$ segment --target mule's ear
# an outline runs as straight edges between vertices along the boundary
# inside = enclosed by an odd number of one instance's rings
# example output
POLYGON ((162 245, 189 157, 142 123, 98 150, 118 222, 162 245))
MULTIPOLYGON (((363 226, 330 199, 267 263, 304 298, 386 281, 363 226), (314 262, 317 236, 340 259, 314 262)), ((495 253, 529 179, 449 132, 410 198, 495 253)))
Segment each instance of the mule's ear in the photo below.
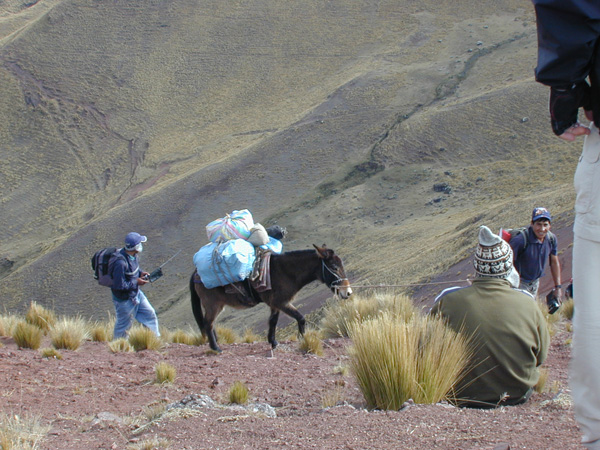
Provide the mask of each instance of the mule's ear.
POLYGON ((325 244, 324 243, 322 247, 315 246, 317 245, 313 244, 320 258, 325 259, 329 257, 333 252, 333 250, 326 248, 325 244))

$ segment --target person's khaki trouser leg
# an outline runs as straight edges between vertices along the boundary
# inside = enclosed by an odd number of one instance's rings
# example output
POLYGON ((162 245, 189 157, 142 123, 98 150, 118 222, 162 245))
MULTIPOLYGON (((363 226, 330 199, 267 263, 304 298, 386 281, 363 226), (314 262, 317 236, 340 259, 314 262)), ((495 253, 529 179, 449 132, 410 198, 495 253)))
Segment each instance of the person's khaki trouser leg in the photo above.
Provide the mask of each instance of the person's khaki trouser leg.
POLYGON ((576 418, 583 432, 583 442, 589 449, 600 450, 600 133, 593 125, 591 134, 585 139, 583 152, 575 176, 575 187, 577 198, 575 207, 576 215, 574 230, 573 267, 573 279, 575 312, 573 320, 574 336, 570 375, 570 384, 572 391, 576 418))

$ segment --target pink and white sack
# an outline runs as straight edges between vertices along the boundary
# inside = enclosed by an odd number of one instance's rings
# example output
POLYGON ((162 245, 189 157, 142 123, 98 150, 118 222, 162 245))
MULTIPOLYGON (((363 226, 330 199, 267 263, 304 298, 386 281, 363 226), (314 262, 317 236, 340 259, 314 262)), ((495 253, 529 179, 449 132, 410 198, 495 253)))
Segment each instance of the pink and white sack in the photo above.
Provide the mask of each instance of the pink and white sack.
POLYGON ((207 225, 206 228, 207 235, 210 242, 223 242, 235 239, 242 239, 247 240, 251 233, 251 231, 254 226, 254 221, 252 215, 249 210, 246 209, 242 210, 236 210, 222 218, 214 220, 207 225))

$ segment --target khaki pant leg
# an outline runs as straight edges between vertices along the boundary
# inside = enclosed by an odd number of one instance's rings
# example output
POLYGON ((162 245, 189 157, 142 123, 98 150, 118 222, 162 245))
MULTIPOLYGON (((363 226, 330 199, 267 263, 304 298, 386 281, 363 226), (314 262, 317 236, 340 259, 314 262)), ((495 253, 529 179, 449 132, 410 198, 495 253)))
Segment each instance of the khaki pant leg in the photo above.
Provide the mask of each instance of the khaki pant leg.
POLYGON ((600 449, 600 135, 597 127, 592 127, 592 134, 585 139, 584 148, 575 176, 575 189, 577 194, 574 244, 573 253, 573 279, 575 312, 573 320, 574 336, 570 375, 570 384, 572 391, 576 418, 583 432, 583 442, 590 449, 600 449))

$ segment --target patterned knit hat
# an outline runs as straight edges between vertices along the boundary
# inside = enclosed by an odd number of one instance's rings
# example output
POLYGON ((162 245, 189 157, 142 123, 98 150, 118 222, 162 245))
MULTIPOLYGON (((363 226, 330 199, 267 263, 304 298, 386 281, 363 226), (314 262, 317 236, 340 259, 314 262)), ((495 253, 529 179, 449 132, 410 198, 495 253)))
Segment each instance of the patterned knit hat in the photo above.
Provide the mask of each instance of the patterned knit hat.
POLYGON ((481 226, 479 232, 479 244, 477 247, 473 263, 477 276, 481 276, 497 278, 508 278, 513 270, 513 259, 512 250, 509 244, 504 240, 491 232, 489 228, 485 226, 481 226))

